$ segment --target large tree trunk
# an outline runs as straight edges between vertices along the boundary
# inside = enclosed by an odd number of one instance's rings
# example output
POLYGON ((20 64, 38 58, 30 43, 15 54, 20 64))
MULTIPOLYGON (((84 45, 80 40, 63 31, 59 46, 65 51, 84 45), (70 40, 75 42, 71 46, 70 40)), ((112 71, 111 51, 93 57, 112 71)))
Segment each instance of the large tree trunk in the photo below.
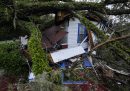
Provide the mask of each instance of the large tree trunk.
MULTIPOLYGON (((56 2, 53 1, 49 2, 32 2, 28 3, 18 2, 16 4, 19 18, 21 15, 21 14, 25 16, 34 15, 42 15, 51 13, 55 13, 60 10, 70 11, 71 10, 77 11, 78 10, 82 10, 97 11, 103 13, 107 13, 109 15, 117 15, 126 14, 130 14, 130 9, 124 9, 118 10, 120 9, 115 10, 111 10, 105 7, 105 4, 103 3, 82 2, 56 2)), ((111 0, 113 1, 109 0, 111 1, 107 4, 111 4, 115 3, 113 4, 120 3, 129 2, 129 0, 116 0, 118 1, 114 0, 115 1, 111 0)))

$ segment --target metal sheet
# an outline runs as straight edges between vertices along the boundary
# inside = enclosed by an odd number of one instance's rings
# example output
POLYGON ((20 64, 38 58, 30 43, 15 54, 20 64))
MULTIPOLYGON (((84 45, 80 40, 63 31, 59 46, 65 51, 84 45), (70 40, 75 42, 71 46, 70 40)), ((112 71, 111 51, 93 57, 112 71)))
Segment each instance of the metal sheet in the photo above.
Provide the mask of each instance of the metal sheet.
POLYGON ((79 46, 77 47, 64 49, 51 53, 51 57, 52 57, 54 63, 62 61, 66 59, 67 59, 80 55, 85 53, 85 51, 83 47, 81 46, 79 46))

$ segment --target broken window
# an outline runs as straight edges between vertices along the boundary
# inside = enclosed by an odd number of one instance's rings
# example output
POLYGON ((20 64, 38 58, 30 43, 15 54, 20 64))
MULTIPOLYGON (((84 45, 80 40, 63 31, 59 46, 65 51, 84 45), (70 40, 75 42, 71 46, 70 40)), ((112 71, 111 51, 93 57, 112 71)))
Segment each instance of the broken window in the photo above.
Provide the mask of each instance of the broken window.
MULTIPOLYGON (((84 40, 87 35, 87 32, 85 26, 83 26, 83 25, 79 23, 78 26, 78 41, 76 42, 80 43, 84 40)), ((86 41, 85 40, 85 42, 86 42, 86 41)))

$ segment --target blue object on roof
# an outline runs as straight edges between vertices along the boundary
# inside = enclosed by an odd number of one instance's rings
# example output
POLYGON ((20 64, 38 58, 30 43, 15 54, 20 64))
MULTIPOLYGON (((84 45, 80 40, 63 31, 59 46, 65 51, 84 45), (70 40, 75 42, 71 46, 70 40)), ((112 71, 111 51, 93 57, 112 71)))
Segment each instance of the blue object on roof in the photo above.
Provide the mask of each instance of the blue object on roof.
POLYGON ((92 65, 88 59, 86 58, 84 59, 83 60, 83 67, 92 67, 92 65))

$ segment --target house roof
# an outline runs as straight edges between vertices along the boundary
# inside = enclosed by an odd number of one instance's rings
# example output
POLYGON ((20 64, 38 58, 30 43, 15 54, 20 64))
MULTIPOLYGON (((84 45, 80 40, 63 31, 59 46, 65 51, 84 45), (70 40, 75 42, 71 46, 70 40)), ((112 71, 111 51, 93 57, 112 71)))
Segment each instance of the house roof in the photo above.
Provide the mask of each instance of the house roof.
POLYGON ((61 26, 51 26, 53 27, 49 28, 44 31, 43 30, 42 36, 43 34, 42 38, 43 48, 51 48, 52 47, 66 35, 68 33, 66 31, 62 31, 60 27, 61 26))

